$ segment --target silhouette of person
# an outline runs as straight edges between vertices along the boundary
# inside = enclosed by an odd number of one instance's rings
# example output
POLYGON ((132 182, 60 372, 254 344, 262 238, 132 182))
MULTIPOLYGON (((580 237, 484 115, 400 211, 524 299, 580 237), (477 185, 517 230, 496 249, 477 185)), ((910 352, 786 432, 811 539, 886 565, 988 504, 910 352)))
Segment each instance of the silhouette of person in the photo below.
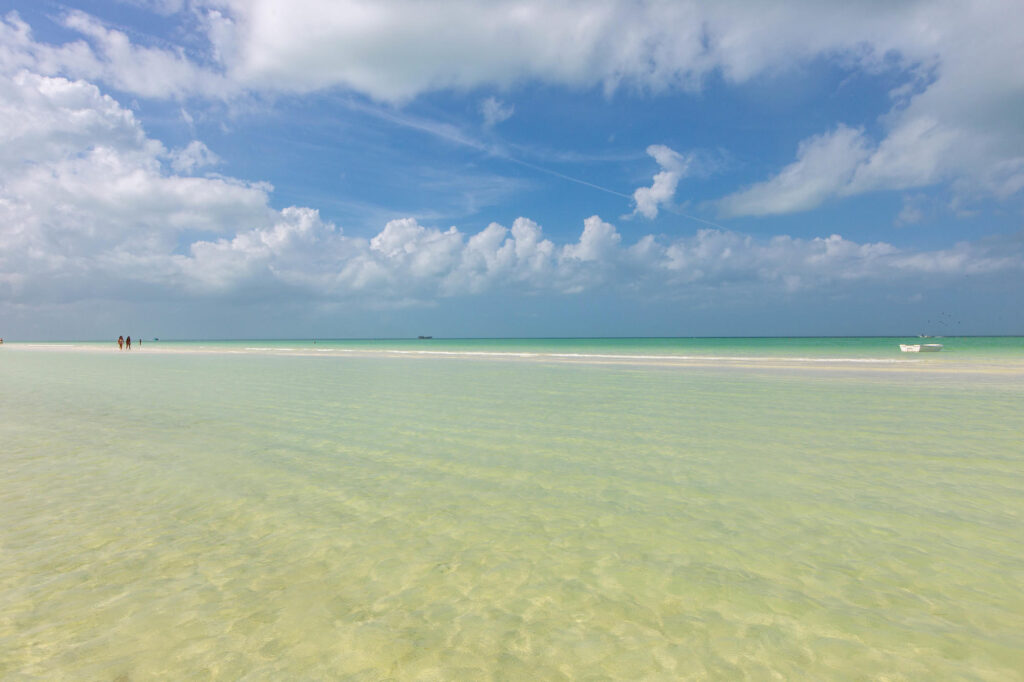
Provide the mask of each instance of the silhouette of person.
POLYGON ((123 350, 124 340, 123 334, 121 337, 120 335, 117 341, 119 348, 119 350, 123 350))
POLYGON ((130 335, 126 337, 125 344, 127 350, 131 350, 131 339, 130 335))

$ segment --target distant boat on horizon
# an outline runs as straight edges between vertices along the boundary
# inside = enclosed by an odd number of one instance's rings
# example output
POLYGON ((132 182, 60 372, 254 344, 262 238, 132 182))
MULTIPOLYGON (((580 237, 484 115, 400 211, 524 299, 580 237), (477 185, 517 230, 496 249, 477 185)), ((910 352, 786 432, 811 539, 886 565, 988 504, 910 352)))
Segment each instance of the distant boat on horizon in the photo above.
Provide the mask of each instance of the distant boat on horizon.
POLYGON ((422 340, 427 339, 432 339, 433 337, 429 335, 422 335, 418 336, 418 339, 422 340))

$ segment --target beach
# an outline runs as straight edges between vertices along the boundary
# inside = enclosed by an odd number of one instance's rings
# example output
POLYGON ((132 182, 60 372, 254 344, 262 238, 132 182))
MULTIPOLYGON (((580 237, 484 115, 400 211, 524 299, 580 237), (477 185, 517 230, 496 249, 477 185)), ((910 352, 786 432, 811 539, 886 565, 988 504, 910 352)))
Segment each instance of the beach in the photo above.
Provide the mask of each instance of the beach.
POLYGON ((0 491, 0 668, 2 679, 941 679, 1016 680, 1024 668, 1024 537, 1024 346, 1021 339, 943 339, 944 351, 924 357, 898 352, 898 339, 304 341, 150 342, 120 353, 113 343, 6 343, 0 350, 0 442, 4 443, 0 491))

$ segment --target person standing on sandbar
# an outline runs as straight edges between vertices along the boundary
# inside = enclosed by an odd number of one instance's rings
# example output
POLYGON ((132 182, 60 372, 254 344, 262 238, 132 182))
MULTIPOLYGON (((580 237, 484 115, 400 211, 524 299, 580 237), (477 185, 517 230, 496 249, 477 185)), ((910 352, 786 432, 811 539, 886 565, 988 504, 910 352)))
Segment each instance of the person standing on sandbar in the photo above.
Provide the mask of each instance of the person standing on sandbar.
POLYGON ((127 335, 125 342, 126 350, 131 350, 131 339, 130 334, 128 337, 127 335))
POLYGON ((123 350, 124 340, 123 334, 121 337, 120 335, 117 341, 119 349, 119 350, 123 350))

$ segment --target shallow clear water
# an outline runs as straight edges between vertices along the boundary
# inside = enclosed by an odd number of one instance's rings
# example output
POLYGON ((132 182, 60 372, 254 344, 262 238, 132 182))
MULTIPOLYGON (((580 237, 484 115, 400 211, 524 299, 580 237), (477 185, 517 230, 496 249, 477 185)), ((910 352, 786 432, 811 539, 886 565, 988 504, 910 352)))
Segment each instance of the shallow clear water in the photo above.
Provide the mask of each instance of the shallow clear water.
MULTIPOLYGON (((1019 679, 1024 666, 1024 400, 1018 340, 996 350, 974 349, 908 364, 644 364, 554 361, 557 354, 601 354, 616 343, 533 342, 534 357, 374 354, 393 346, 371 344, 362 354, 276 355, 285 344, 220 343, 207 352, 134 352, 0 348, 0 679, 399 679, 1019 679)), ((790 357, 834 357, 834 350, 808 344, 790 357)), ((725 354, 765 358, 776 351, 754 344, 725 354)))

